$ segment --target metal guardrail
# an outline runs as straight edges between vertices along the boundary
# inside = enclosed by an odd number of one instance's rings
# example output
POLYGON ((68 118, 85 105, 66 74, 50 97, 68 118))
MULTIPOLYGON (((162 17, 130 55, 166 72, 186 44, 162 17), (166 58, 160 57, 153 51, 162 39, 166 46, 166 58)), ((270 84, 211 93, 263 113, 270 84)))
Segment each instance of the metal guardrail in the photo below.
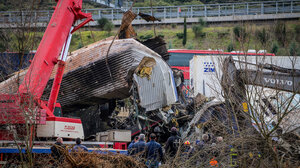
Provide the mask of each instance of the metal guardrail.
MULTIPOLYGON (((185 17, 189 18, 208 17, 214 17, 242 15, 254 15, 271 14, 294 13, 300 13, 300 0, 283 0, 279 1, 273 1, 253 2, 233 3, 215 4, 197 5, 179 6, 175 6, 147 7, 136 7, 132 10, 137 13, 141 12, 142 13, 150 14, 154 13, 154 16, 161 19, 181 18, 185 17)), ((0 23, 34 23, 49 22, 52 15, 53 11, 34 11, 28 12, 6 11, 4 12, 0 12, 0 23)), ((85 12, 92 13, 94 21, 104 17, 109 19, 113 21, 122 19, 123 13, 127 9, 113 8, 105 9, 88 9, 84 10, 85 12)), ((136 18, 140 20, 140 17, 136 18)))
POLYGON ((112 8, 115 8, 115 5, 111 3, 109 3, 109 5, 107 0, 89 0, 89 1, 97 3, 97 4, 112 8))

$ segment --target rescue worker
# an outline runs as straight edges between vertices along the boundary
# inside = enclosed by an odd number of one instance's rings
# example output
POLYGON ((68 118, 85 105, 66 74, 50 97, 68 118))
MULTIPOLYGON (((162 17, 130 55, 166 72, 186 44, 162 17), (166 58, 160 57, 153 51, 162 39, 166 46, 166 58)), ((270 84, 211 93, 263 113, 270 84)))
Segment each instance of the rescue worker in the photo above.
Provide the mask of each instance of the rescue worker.
POLYGON ((156 142, 156 136, 153 132, 150 136, 150 140, 146 145, 146 156, 147 160, 146 164, 148 168, 157 168, 159 166, 159 162, 162 161, 163 161, 163 155, 162 148, 160 144, 156 142))
POLYGON ((200 150, 206 147, 209 147, 210 145, 211 138, 210 138, 209 134, 204 134, 202 135, 202 139, 197 145, 197 150, 200 150))
POLYGON ((81 144, 81 139, 79 138, 76 139, 76 144, 73 148, 74 151, 79 151, 80 149, 87 152, 88 151, 87 147, 81 144))
POLYGON ((218 167, 218 161, 214 159, 216 158, 214 157, 209 161, 211 162, 209 162, 212 167, 218 167))
POLYGON ((189 142, 188 140, 184 142, 183 155, 184 157, 188 158, 189 157, 193 154, 194 150, 194 149, 191 145, 190 140, 189 142))
POLYGON ((223 142, 223 137, 219 136, 218 138, 217 136, 217 143, 219 144, 223 142))
POLYGON ((144 154, 146 146, 145 138, 145 134, 141 134, 140 133, 138 142, 134 143, 132 149, 134 150, 132 151, 134 155, 141 154, 143 157, 144 155, 144 154))
POLYGON ((166 153, 169 153, 167 154, 171 157, 174 157, 176 154, 178 149, 180 138, 177 134, 177 129, 176 127, 172 127, 171 130, 171 135, 168 139, 166 143, 165 149, 166 153))
POLYGON ((128 150, 128 155, 133 155, 133 147, 134 143, 138 142, 139 138, 137 135, 134 139, 129 145, 127 149, 128 149, 127 152, 128 150))
POLYGON ((64 159, 63 155, 62 157, 62 151, 58 148, 60 147, 64 148, 63 143, 63 139, 60 137, 59 136, 56 140, 56 142, 51 148, 51 156, 56 160, 54 161, 59 161, 57 162, 62 163, 64 159))

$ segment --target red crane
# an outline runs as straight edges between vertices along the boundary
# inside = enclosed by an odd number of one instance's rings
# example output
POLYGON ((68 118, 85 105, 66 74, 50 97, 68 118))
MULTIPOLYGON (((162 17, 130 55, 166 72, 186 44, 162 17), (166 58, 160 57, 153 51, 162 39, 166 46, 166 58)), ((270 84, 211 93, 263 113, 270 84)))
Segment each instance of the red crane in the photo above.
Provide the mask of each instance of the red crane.
MULTIPOLYGON (((93 20, 91 14, 84 13, 81 11, 82 7, 82 0, 56 0, 57 4, 55 10, 49 23, 35 55, 30 65, 23 81, 19 87, 18 93, 12 94, 0 94, 0 124, 4 126, 11 125, 21 125, 30 122, 37 125, 37 137, 55 137, 74 138, 79 137, 83 138, 83 131, 80 119, 74 119, 70 118, 58 117, 53 114, 55 106, 60 106, 56 102, 59 91, 65 65, 65 62, 71 39, 72 33, 74 32, 87 23, 93 20), (41 100, 42 95, 53 70, 56 64, 58 64, 56 75, 54 79, 50 96, 48 101, 41 100), (73 27, 76 21, 82 19, 86 19, 75 27, 73 27)), ((11 138, 9 131, 1 130, 0 133, 0 140, 11 138)))

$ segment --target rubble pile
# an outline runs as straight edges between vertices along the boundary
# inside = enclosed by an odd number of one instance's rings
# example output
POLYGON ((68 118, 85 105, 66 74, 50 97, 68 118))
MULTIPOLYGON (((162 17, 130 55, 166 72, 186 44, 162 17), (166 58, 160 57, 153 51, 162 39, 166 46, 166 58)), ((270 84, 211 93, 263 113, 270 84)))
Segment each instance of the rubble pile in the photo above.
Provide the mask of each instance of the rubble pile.
POLYGON ((135 159, 132 157, 121 154, 109 153, 104 154, 100 154, 96 152, 92 153, 81 152, 77 152, 75 153, 68 153, 66 157, 65 162, 63 167, 71 167, 69 168, 76 167, 89 167, 110 168, 135 168, 144 167, 144 164, 139 162, 135 159))

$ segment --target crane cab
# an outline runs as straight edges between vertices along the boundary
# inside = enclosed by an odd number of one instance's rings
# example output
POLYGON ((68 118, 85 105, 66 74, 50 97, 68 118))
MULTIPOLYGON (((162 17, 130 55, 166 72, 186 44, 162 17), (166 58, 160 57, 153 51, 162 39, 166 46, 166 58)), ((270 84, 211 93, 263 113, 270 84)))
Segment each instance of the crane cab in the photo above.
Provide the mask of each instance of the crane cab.
POLYGON ((61 106, 58 102, 55 105, 54 112, 53 110, 54 117, 47 117, 46 120, 45 124, 41 124, 37 125, 37 137, 49 138, 54 137, 70 138, 71 139, 79 138, 84 139, 84 134, 81 119, 77 118, 70 118, 62 117, 62 113, 61 106))

